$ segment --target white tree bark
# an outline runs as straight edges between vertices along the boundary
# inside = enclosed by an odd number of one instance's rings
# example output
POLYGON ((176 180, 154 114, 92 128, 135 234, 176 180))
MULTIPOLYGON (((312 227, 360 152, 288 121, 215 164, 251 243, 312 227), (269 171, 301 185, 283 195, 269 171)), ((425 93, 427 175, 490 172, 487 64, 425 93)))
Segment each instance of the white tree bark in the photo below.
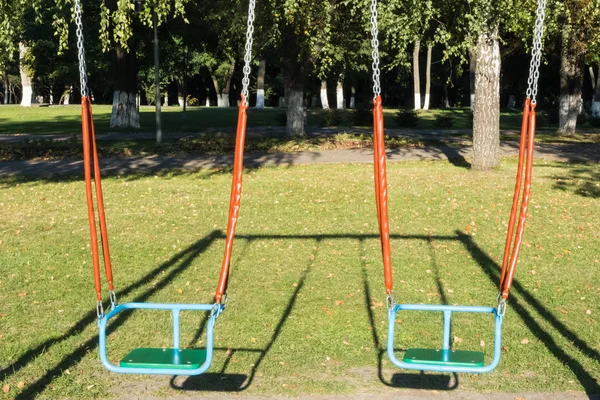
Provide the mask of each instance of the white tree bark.
POLYGON ((499 138, 500 90, 500 53, 497 33, 484 33, 479 34, 476 51, 477 57, 475 83, 475 96, 473 130, 473 159, 472 168, 478 170, 488 170, 495 167, 499 164, 500 142, 499 138))
POLYGON ((417 110, 421 109, 420 81, 419 60, 420 44, 420 40, 416 40, 414 45, 413 54, 413 76, 414 98, 414 109, 417 110))
POLYGON ((110 127, 131 127, 140 128, 139 115, 137 111, 136 100, 136 93, 129 93, 122 91, 113 91, 113 103, 110 127))
POLYGON ((343 83, 343 74, 338 80, 336 88, 336 108, 339 109, 344 109, 345 107, 343 83))
POLYGON ((428 45, 427 51, 426 72, 426 78, 425 97, 423 107, 424 110, 428 110, 430 105, 430 99, 431 77, 431 66, 432 50, 432 46, 428 45))
POLYGON ((329 105, 327 93, 327 82, 326 80, 322 80, 321 84, 320 95, 322 107, 324 109, 329 109, 329 105))
POLYGON ((26 107, 30 107, 34 101, 34 93, 32 79, 28 74, 24 65, 24 59, 26 55, 28 49, 24 42, 19 42, 20 57, 19 70, 21 79, 22 93, 21 106, 26 107))
POLYGON ((265 95, 264 84, 266 72, 266 60, 262 59, 259 64, 259 68, 257 78, 257 98, 255 108, 260 109, 265 109, 265 95))
POLYGON ((356 90, 354 86, 352 86, 351 89, 350 107, 352 109, 354 109, 356 106, 356 97, 355 99, 356 90))
POLYGON ((286 94, 285 98, 287 103, 287 118, 286 131, 289 136, 305 136, 304 125, 305 115, 303 101, 303 88, 297 86, 295 87, 286 87, 286 94))
POLYGON ((577 118, 581 109, 581 94, 583 75, 583 58, 584 54, 579 52, 574 46, 571 46, 572 40, 571 33, 566 29, 562 31, 562 45, 561 54, 560 77, 559 121, 559 128, 558 133, 561 135, 571 135, 576 133, 577 118))

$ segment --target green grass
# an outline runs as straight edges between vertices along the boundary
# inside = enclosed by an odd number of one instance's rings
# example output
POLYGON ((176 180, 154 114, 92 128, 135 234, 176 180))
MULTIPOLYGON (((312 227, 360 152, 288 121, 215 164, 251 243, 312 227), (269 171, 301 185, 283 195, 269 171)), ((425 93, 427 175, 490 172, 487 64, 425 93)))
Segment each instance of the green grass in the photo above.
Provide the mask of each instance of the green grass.
MULTIPOLYGON (((229 307, 217 322, 215 360, 208 376, 173 381, 191 392, 220 386, 231 389, 241 386, 247 394, 396 393, 385 385, 404 382, 420 385, 435 382, 431 374, 404 380, 383 354, 386 338, 385 296, 372 183, 372 166, 339 164, 254 169, 247 171, 237 238, 233 256, 229 307), (378 376, 378 361, 382 355, 381 382, 378 376), (238 376, 247 377, 246 384, 235 383, 238 376)), ((78 180, 59 181, 0 179, 0 355, 1 385, 9 385, 9 393, 0 392, 0 398, 124 398, 177 395, 168 377, 111 375, 100 366, 96 344, 95 305, 83 184, 78 180)), ((583 391, 600 394, 600 275, 598 249, 600 218, 600 166, 538 163, 526 235, 509 309, 505 321, 502 364, 490 375, 459 375, 461 389, 484 392, 583 391)), ((517 161, 509 159, 495 172, 477 173, 441 162, 389 163, 390 207, 396 297, 405 302, 493 305, 517 161)), ((106 178, 104 188, 117 290, 121 301, 209 302, 214 294, 223 248, 231 176, 222 170, 195 173, 106 178)), ((109 358, 115 361, 137 346, 168 346, 171 339, 169 313, 135 312, 122 319, 109 338, 109 358)), ((442 333, 439 315, 399 314, 397 345, 438 347, 442 333)), ((458 315, 453 331, 458 349, 483 349, 488 357, 492 350, 492 319, 479 315, 458 315)), ((203 320, 203 313, 182 313, 182 346, 202 347, 204 338, 198 330, 203 320)))
MULTIPOLYGON (((80 107, 76 105, 66 106, 38 107, 26 108, 18 106, 0 106, 0 134, 72 134, 80 132, 80 107)), ((180 107, 164 107, 162 115, 163 128, 166 133, 197 132, 210 128, 235 128, 237 116, 237 108, 193 107, 189 108, 184 119, 180 107)), ((417 129, 435 129, 434 120, 437 115, 450 115, 455 123, 453 129, 470 129, 470 117, 468 108, 454 108, 454 109, 419 111, 420 120, 417 129)), ((249 109, 248 122, 249 127, 280 126, 281 115, 286 110, 275 108, 268 108, 263 110, 249 109)), ((98 133, 119 131, 109 126, 111 109, 110 105, 94 105, 94 116, 98 133)), ((155 128, 155 120, 154 107, 142 106, 140 110, 141 132, 152 132, 155 128)), ((521 113, 517 111, 501 112, 501 129, 516 129, 520 127, 521 113)), ((323 109, 307 109, 307 126, 319 126, 322 119, 323 109)), ((398 128, 395 119, 396 109, 384 109, 385 127, 398 128)), ((342 110, 340 126, 345 127, 352 126, 351 110, 342 110)))

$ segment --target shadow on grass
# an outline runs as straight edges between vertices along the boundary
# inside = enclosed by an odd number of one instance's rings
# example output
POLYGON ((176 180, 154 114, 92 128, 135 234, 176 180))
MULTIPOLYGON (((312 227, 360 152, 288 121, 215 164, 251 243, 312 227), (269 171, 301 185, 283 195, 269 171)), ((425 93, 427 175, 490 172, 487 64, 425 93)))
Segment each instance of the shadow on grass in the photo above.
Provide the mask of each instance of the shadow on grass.
MULTIPOLYGON (((149 284, 161 273, 162 277, 155 286, 135 298, 132 302, 143 302, 148 300, 155 292, 160 290, 169 284, 173 278, 188 268, 196 258, 202 254, 216 239, 223 237, 222 231, 213 231, 213 232, 186 249, 180 252, 164 263, 159 266, 135 283, 116 293, 118 297, 124 296, 136 289, 149 284)), ((78 346, 77 350, 65 357, 19 394, 14 399, 19 400, 33 399, 43 392, 54 379, 62 375, 65 370, 72 368, 84 358, 88 352, 98 347, 98 340, 95 336, 78 346)), ((97 320, 95 309, 88 313, 63 335, 47 340, 35 348, 28 351, 17 360, 0 372, 0 380, 3 380, 19 371, 51 348, 57 345, 91 326, 96 324, 97 320)), ((107 335, 123 324, 131 314, 122 314, 115 318, 107 331, 107 335)))
POLYGON ((553 185, 553 189, 564 191, 571 191, 575 194, 585 197, 592 198, 600 198, 600 170, 596 169, 596 170, 591 166, 580 166, 571 170, 570 174, 562 175, 557 175, 550 177, 556 181, 553 185))
MULTIPOLYGON (((586 370, 582 364, 571 356, 553 339, 551 331, 540 324, 540 317, 559 334, 567 339, 581 354, 600 364, 600 353, 593 348, 562 322, 516 279, 513 284, 513 295, 509 299, 510 309, 520 317, 535 337, 539 338, 553 356, 572 371, 588 394, 600 393, 600 386, 591 372, 586 370), (534 316, 528 308, 533 308, 541 317, 534 316), (515 301, 515 295, 519 296, 519 301, 515 301)), ((247 389, 252 383, 260 366, 280 335, 290 314, 295 306, 298 295, 310 271, 310 263, 303 272, 297 286, 294 290, 267 346, 262 349, 234 348, 217 348, 216 351, 226 351, 227 355, 218 372, 187 378, 180 384, 175 378, 171 382, 172 388, 185 390, 241 391, 247 389), (258 354, 258 359, 247 374, 227 374, 226 370, 235 352, 252 352, 258 354)), ((382 365, 386 350, 380 339, 371 305, 372 298, 366 266, 363 260, 362 265, 363 283, 367 316, 372 327, 373 343, 377 351, 378 377, 383 384, 395 387, 446 390, 456 389, 459 385, 458 376, 444 375, 396 373, 388 380, 384 379, 382 365)), ((223 233, 219 231, 213 232, 159 266, 138 281, 119 292, 120 297, 151 282, 160 272, 164 275, 155 287, 144 292, 131 301, 142 302, 148 300, 153 293, 166 287, 175 276, 182 272, 217 239, 223 238, 223 233)), ((31 399, 44 392, 47 387, 68 368, 74 368, 88 353, 97 347, 97 338, 94 337, 81 344, 76 350, 48 369, 46 373, 21 392, 15 399, 31 399)), ((19 371, 54 346, 81 332, 97 322, 95 311, 90 311, 63 335, 49 339, 25 353, 17 360, 0 372, 0 380, 4 380, 19 371)), ((407 235, 392 235, 393 239, 408 239, 429 241, 460 241, 494 284, 498 284, 500 266, 473 241, 472 237, 460 231, 453 236, 407 235)), ((238 240, 293 239, 302 240, 315 240, 320 244, 323 240, 354 239, 360 242, 378 237, 378 235, 336 234, 315 235, 238 235, 238 240)), ((110 332, 122 325, 129 313, 116 318, 109 328, 110 332)), ((204 329, 205 324, 201 324, 199 331, 204 329)), ((443 289, 440 282, 438 290, 443 289)))
MULTIPOLYGON (((307 277, 310 271, 311 266, 316 258, 320 248, 321 238, 316 236, 316 244, 308 264, 302 273, 297 285, 289 299, 288 303, 276 326, 268 343, 263 349, 246 349, 242 348, 214 349, 221 351, 226 350, 226 358, 218 373, 211 373, 186 377, 184 381, 179 383, 176 376, 171 379, 171 386, 173 389, 186 391, 213 391, 236 392, 242 391, 248 388, 252 383, 260 366, 282 332, 283 328, 295 305, 298 296, 305 283, 307 277), (228 374, 225 372, 233 356, 236 352, 249 352, 258 353, 258 358, 252 365, 248 375, 238 374, 228 374)), ((203 323, 195 337, 199 337, 201 331, 205 328, 203 323)), ((252 241, 253 237, 246 237, 248 244, 252 241)), ((269 238, 276 238, 279 236, 269 236, 269 238)))

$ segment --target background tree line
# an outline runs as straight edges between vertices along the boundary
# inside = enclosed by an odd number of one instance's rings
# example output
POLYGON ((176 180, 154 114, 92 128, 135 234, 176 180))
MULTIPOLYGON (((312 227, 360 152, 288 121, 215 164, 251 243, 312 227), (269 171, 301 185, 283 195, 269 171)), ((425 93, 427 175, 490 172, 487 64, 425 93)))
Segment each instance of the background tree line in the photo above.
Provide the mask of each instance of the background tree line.
MULTIPOLYGON (((537 1, 495 0, 383 0, 378 7, 382 63, 382 97, 385 106, 415 108, 471 106, 474 114, 474 140, 486 149, 498 150, 500 107, 521 107, 527 86, 530 48, 537 1), (491 85, 477 84, 477 77, 485 76, 491 85)), ((220 107, 236 106, 240 94, 248 0, 213 0, 207 3, 184 0, 82 0, 90 91, 96 103, 113 103, 112 125, 139 128, 138 105, 156 103, 152 46, 152 21, 154 14, 158 23, 162 104, 201 105, 220 107)), ((367 107, 371 100, 370 0, 257 0, 251 106, 286 106, 288 135, 304 135, 304 107, 367 107)), ((72 0, 7 0, 0 5, 0 69, 2 80, 0 95, 5 103, 20 103, 26 106, 37 100, 53 104, 78 102, 79 84, 72 0)), ((538 107, 557 117, 560 134, 574 134, 579 114, 585 113, 600 119, 600 3, 595 0, 548 0, 538 107)), ((490 168, 498 163, 497 150, 479 161, 476 153, 473 167, 490 168)))

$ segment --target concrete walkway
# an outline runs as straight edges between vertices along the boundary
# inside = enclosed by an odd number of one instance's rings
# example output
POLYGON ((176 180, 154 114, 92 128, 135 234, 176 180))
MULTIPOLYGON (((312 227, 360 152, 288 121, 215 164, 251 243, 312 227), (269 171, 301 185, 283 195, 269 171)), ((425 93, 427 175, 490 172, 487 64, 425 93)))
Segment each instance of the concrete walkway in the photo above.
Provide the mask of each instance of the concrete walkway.
MULTIPOLYGON (((158 156, 123 158, 106 158, 100 160, 103 175, 142 173, 154 173, 165 170, 182 171, 196 171, 201 169, 231 167, 233 159, 233 155, 202 155, 193 157, 177 158, 165 156, 158 156)), ((286 153, 250 153, 245 156, 245 167, 252 168, 267 166, 284 166, 325 163, 373 163, 373 149, 346 150, 310 151, 286 153)), ((55 161, 37 160, 11 161, 0 162, 0 177, 13 176, 37 176, 47 178, 83 174, 83 161, 79 159, 64 159, 55 161)), ((408 147, 387 150, 388 161, 446 160, 456 165, 468 165, 466 160, 472 156, 472 146, 463 145, 451 146, 440 145, 415 148, 408 147)), ((564 144, 537 144, 535 158, 551 161, 576 162, 600 162, 600 145, 564 144)), ((514 156, 518 154, 518 143, 502 143, 501 148, 501 156, 514 156)))

